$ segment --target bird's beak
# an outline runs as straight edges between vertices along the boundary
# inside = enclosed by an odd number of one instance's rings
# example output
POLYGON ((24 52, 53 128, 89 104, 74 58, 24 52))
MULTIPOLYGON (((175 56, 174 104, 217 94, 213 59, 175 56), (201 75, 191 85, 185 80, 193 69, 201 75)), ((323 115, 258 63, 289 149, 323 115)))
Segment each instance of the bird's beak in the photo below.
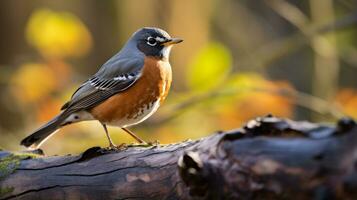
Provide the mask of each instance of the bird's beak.
POLYGON ((161 44, 165 45, 163 46, 169 46, 174 44, 181 43, 183 40, 179 38, 171 38, 161 44))

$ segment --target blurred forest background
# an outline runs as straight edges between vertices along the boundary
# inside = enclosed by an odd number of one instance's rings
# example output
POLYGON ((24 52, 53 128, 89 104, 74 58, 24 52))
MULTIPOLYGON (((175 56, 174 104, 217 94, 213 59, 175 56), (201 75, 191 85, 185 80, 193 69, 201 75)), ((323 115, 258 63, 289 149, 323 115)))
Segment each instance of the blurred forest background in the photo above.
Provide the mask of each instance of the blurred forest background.
MULTIPOLYGON (((181 37, 186 41, 174 47, 171 56, 174 76, 173 87, 166 102, 152 118, 131 129, 148 141, 158 140, 162 143, 169 143, 187 139, 197 139, 218 130, 228 130, 238 127, 247 120, 270 113, 276 116, 330 123, 345 114, 357 118, 357 0, 306 0, 302 1, 266 0, 122 0, 82 0, 72 1, 58 0, 54 1, 40 0, 27 1, 13 0, 0 1, 0 147, 12 150, 22 149, 19 145, 20 140, 55 115, 79 85, 97 71, 102 64, 120 49, 133 32, 143 26, 156 26, 167 30, 172 36, 181 37)), ((108 146, 102 126, 97 122, 83 122, 64 128, 41 147, 49 154, 60 154, 80 152, 95 145, 108 146)), ((110 133, 117 144, 134 141, 118 128, 109 128, 110 133)))

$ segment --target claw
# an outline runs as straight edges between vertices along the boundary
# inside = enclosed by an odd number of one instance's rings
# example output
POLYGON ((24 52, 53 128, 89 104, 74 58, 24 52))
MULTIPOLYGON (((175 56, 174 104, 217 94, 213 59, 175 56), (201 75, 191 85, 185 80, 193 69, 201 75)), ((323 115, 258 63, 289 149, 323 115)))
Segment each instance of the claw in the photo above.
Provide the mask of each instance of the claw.
POLYGON ((123 144, 117 145, 111 144, 106 148, 104 149, 109 150, 120 151, 125 150, 129 147, 126 143, 121 143, 123 144))
POLYGON ((148 145, 153 146, 159 146, 160 145, 160 141, 158 140, 153 140, 155 141, 150 141, 149 140, 148 145))

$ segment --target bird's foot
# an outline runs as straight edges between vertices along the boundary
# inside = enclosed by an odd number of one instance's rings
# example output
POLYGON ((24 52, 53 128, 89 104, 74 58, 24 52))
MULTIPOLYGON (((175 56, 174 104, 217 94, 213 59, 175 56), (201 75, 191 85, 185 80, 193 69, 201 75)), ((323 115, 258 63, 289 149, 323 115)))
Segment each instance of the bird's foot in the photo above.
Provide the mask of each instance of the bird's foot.
POLYGON ((123 143, 119 145, 111 144, 110 145, 110 146, 105 149, 109 150, 113 150, 118 151, 126 150, 129 146, 128 144, 124 143, 123 143))
POLYGON ((157 140, 156 140, 152 142, 150 141, 151 142, 136 143, 132 143, 127 146, 128 147, 158 147, 160 144, 161 143, 157 140))
POLYGON ((153 146, 160 146, 160 141, 158 140, 153 140, 155 141, 150 141, 149 140, 148 145, 153 146))

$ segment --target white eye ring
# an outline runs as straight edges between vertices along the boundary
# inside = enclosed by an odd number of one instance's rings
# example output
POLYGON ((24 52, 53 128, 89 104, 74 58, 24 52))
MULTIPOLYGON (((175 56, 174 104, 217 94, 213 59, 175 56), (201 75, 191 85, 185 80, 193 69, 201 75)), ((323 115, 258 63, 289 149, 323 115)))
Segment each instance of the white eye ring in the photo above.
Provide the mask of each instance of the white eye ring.
POLYGON ((147 44, 151 46, 155 46, 157 43, 156 39, 150 36, 147 38, 147 44))

